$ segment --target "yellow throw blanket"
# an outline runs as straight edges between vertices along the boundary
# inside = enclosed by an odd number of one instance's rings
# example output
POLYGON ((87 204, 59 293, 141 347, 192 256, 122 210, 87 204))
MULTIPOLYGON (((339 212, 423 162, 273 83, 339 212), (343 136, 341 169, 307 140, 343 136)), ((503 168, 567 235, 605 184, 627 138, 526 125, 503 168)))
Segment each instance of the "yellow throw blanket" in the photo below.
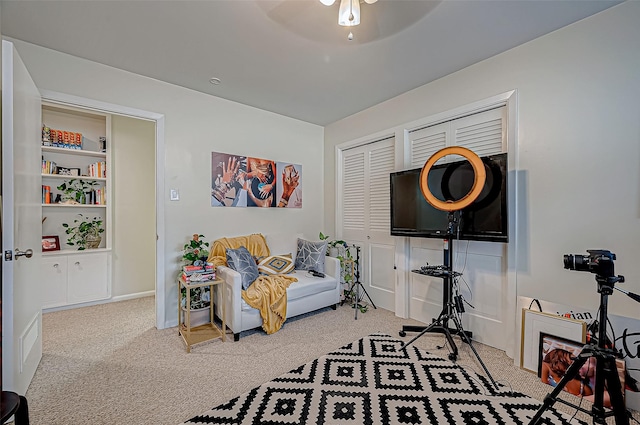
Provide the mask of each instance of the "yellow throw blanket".
POLYGON ((249 306, 259 310, 263 321, 262 327, 267 334, 271 334, 277 332, 282 326, 286 319, 287 307, 287 297, 286 290, 293 282, 297 282, 297 278, 284 275, 271 275, 269 276, 259 276, 247 289, 242 291, 242 297, 249 306))
POLYGON ((213 263, 215 268, 219 265, 226 265, 226 249, 236 249, 242 246, 246 247, 253 256, 258 257, 269 256, 270 252, 263 234, 250 234, 252 235, 229 238, 221 238, 214 241, 207 261, 213 263))
MULTIPOLYGON (((290 284, 298 280, 293 277, 282 275, 272 275, 270 276, 259 276, 247 290, 242 290, 242 297, 248 305, 259 310, 263 321, 263 328, 267 334, 271 334, 279 330, 286 319, 287 305, 286 290, 290 284)), ((207 261, 213 264, 214 268, 221 266, 227 266, 226 255, 226 249, 236 249, 244 245, 254 257, 270 256, 270 251, 262 234, 252 234, 252 235, 229 238, 220 238, 214 242, 207 261)))

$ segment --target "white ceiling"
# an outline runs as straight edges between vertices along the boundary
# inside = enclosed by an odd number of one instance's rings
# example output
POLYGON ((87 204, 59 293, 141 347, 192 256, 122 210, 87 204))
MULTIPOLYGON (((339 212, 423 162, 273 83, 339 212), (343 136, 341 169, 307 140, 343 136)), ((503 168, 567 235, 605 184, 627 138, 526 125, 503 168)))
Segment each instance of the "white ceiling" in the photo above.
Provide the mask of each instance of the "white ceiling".
POLYGON ((320 125, 326 125, 429 82, 613 6, 619 0, 413 0, 380 0, 372 5, 362 3, 362 24, 353 28, 354 41, 347 41, 348 28, 337 25, 338 3, 328 8, 316 0, 232 0, 114 1, 84 0, 66 1, 2 0, 0 29, 4 35, 146 76, 320 125), (209 83, 213 76, 223 82, 216 86, 209 83))

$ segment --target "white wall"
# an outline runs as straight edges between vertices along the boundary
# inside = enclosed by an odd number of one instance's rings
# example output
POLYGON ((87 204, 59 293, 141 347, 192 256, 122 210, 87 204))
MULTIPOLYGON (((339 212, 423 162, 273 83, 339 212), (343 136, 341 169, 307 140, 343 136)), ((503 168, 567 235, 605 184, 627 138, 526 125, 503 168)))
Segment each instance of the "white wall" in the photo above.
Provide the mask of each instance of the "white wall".
MULTIPOLYGON (((617 286, 640 294, 640 265, 638 246, 640 239, 640 51, 640 2, 632 1, 614 7, 584 20, 387 101, 325 127, 325 187, 333 187, 335 179, 335 146, 343 143, 516 89, 518 101, 519 203, 520 207, 515 213, 518 223, 517 294, 561 303, 590 308, 598 307, 599 301, 594 275, 589 272, 563 271, 563 254, 574 253, 586 254, 585 249, 608 249, 617 254, 616 272, 625 275, 627 282, 617 286)), ((640 305, 617 291, 609 301, 609 313, 640 318, 640 305)), ((325 194, 325 230, 334 235, 333 212, 335 208, 335 194, 328 190, 325 194)))
MULTIPOLYGON (((255 232, 272 233, 281 232, 302 233, 311 237, 318 234, 323 224, 323 128, 318 126, 148 78, 57 52, 17 40, 12 40, 39 88, 163 114, 165 118, 165 193, 163 197, 165 209, 165 266, 166 302, 165 323, 173 325, 177 324, 177 289, 174 279, 179 269, 183 246, 193 233, 204 234, 209 241, 222 236, 234 236, 255 232), (227 152, 303 164, 303 209, 215 208, 210 206, 211 151, 227 152), (169 189, 179 189, 180 201, 169 201, 169 189)), ((139 161, 154 161, 151 153, 139 161)))
POLYGON ((155 290, 156 266, 155 248, 156 244, 156 230, 155 163, 152 159, 155 155, 155 122, 114 115, 111 121, 111 139, 109 148, 112 154, 113 192, 110 197, 113 201, 113 260, 112 297, 143 293, 155 290))

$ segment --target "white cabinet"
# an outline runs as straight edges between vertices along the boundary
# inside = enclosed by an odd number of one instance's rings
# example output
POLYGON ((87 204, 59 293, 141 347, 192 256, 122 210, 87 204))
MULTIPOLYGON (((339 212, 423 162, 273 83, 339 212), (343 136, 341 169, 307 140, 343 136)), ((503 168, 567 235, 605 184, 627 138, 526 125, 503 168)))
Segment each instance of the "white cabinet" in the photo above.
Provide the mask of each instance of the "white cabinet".
POLYGON ((67 304, 67 256, 43 256, 41 263, 42 269, 43 308, 59 307, 67 304))
POLYGON ((44 289, 44 301, 43 308, 51 308, 106 299, 110 297, 110 274, 109 270, 110 260, 110 253, 104 249, 98 252, 88 251, 71 254, 44 255, 42 261, 44 289))

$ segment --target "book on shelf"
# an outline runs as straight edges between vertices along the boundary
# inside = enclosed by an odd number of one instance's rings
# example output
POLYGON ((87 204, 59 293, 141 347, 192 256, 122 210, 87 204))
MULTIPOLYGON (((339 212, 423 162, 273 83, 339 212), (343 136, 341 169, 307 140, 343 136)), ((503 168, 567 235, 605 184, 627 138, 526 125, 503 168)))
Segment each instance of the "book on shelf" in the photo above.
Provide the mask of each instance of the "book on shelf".
POLYGON ((187 275, 187 276, 191 275, 195 273, 210 273, 214 272, 213 264, 209 263, 205 263, 207 264, 203 266, 187 265, 183 266, 183 274, 187 275))
POLYGON ((68 149, 81 150, 83 145, 83 137, 81 133, 74 132, 54 129, 50 128, 43 124, 42 133, 42 146, 48 146, 68 149))
POLYGON ((55 174, 57 170, 57 166, 55 162, 43 159, 42 160, 42 174, 55 174))
POLYGON ((87 176, 91 177, 106 178, 106 162, 104 161, 98 161, 98 162, 90 164, 88 167, 87 176))
POLYGON ((50 186, 42 185, 42 203, 45 204, 50 204, 51 202, 51 188, 50 186))
POLYGON ((184 283, 188 283, 203 282, 212 281, 216 279, 216 272, 204 273, 206 272, 199 273, 195 273, 188 275, 183 272, 180 277, 184 283))

